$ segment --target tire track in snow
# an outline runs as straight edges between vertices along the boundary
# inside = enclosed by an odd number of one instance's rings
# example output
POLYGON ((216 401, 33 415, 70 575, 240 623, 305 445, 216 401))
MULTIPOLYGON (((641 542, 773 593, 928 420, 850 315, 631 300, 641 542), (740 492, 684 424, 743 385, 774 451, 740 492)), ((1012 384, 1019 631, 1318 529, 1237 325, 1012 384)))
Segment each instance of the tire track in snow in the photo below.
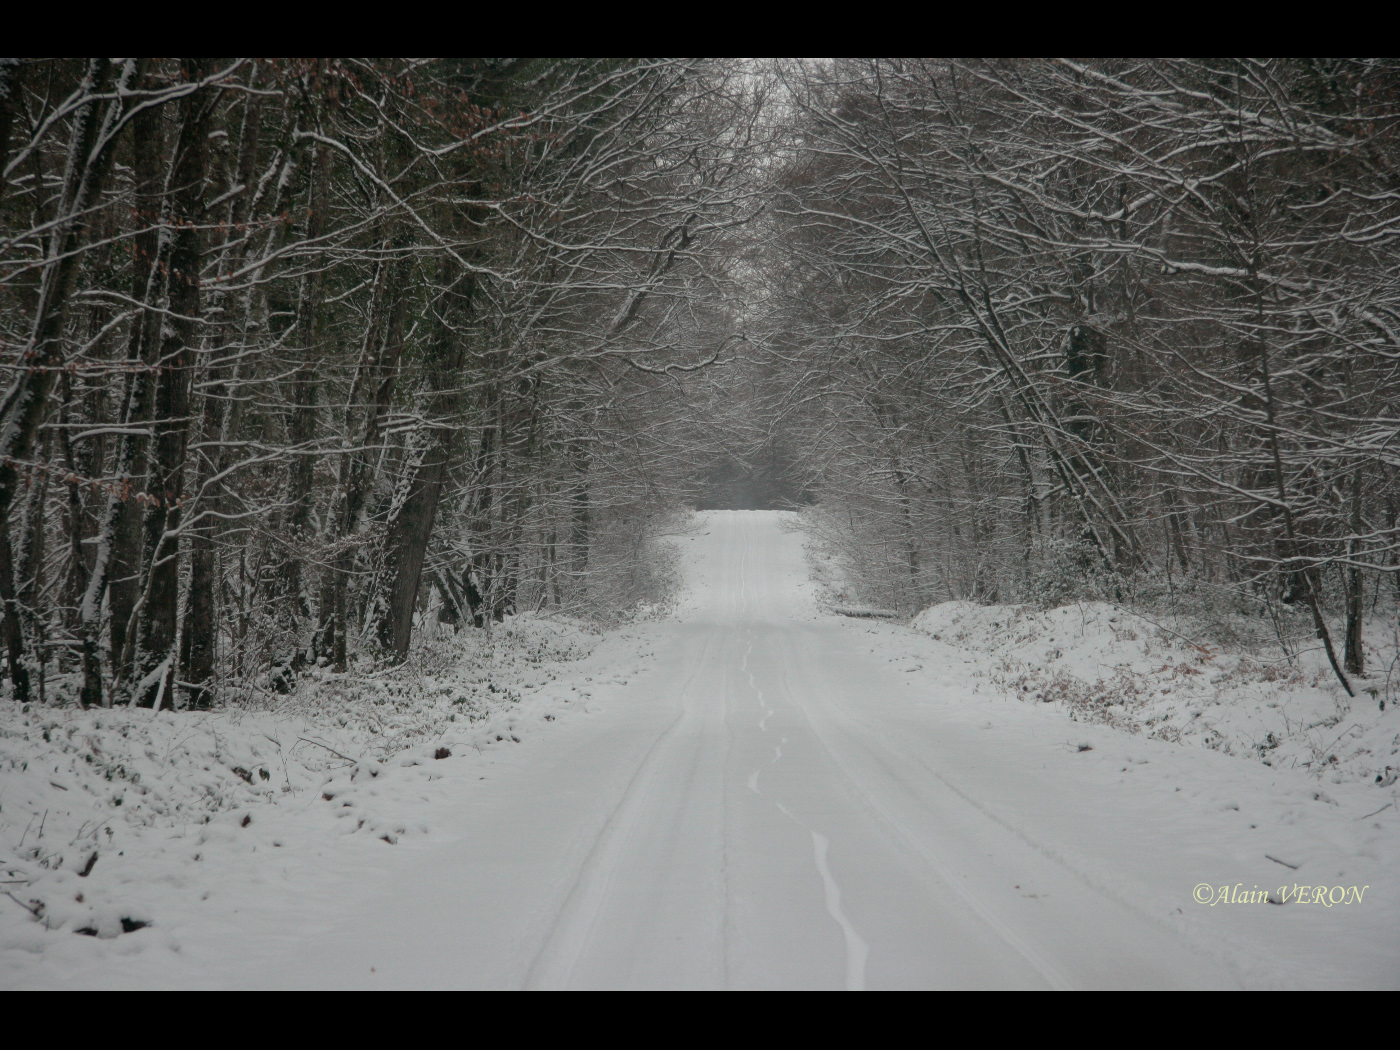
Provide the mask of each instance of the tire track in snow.
MULTIPOLYGON (((837 754, 806 710, 797 705, 814 738, 846 781, 852 792, 867 808, 905 847, 923 860, 939 879, 954 891, 977 917, 981 919, 1000 939, 1018 954, 1056 990, 1073 990, 1074 986, 1065 975, 1024 940, 977 894, 972 892, 925 839, 908 827, 883 805, 861 776, 853 771, 837 754)), ((788 695, 794 695, 790 685, 791 659, 785 662, 784 674, 788 695)), ((816 681, 808 680, 814 691, 822 687, 816 681)), ((827 696, 827 707, 832 706, 832 700, 827 696)))
MULTIPOLYGON (((848 991, 865 991, 865 978, 869 949, 868 945, 842 910, 840 887, 830 870, 827 859, 830 842, 825 835, 809 827, 780 802, 772 800, 774 805, 787 817, 810 834, 813 845, 815 867, 822 882, 826 910, 842 931, 845 948, 845 973, 844 988, 848 991)), ((766 722, 773 712, 749 667, 749 660, 753 650, 752 626, 748 626, 749 641, 741 665, 750 688, 757 697, 764 714, 757 726, 766 733, 766 722)), ((789 741, 785 735, 774 749, 774 756, 769 765, 776 764, 783 756, 782 746, 789 741)), ((753 771, 748 778, 748 788, 756 794, 762 794, 757 787, 760 771, 753 771)), ((785 675, 784 685, 789 685, 785 675)))
POLYGON ((767 704, 765 695, 757 685, 753 674, 749 667, 749 659, 753 651, 752 627, 748 628, 749 640, 741 665, 743 671, 747 677, 749 686, 757 696, 760 705, 764 713, 762 718, 758 724, 760 730, 766 732, 766 722, 773 712, 772 708, 767 704))
POLYGON ((869 950, 867 944, 841 909, 841 889, 830 870, 827 859, 830 842, 824 835, 812 829, 781 802, 773 800, 773 805, 789 819, 809 833, 812 839, 815 865, 823 885, 825 906, 828 913, 842 930, 846 952, 844 989, 848 991, 865 991, 865 976, 869 950))
POLYGON ((649 805, 656 783, 667 764, 664 754, 682 726, 700 714, 693 703, 692 687, 704 672, 721 631, 711 632, 683 688, 681 709, 674 721, 656 738, 634 772, 584 860, 547 936, 526 973, 525 989, 567 989, 610 896, 610 891, 627 846, 640 821, 653 811, 649 805))
POLYGON ((813 830, 811 834, 816 865, 824 885, 826 910, 841 928, 845 939, 846 955, 845 991, 865 991, 865 973, 868 956, 868 946, 842 911, 840 888, 830 871, 827 861, 829 842, 826 837, 813 830))

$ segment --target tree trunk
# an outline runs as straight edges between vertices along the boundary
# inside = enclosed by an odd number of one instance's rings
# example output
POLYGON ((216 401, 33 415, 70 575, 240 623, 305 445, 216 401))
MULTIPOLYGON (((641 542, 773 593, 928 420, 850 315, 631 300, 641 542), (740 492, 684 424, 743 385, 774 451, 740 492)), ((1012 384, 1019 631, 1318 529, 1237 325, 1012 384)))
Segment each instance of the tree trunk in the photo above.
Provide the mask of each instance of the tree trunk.
POLYGON ((459 275, 457 266, 449 260, 442 265, 441 279, 446 291, 441 309, 443 316, 426 365, 431 391, 424 408, 429 430, 423 455, 413 464, 408 493, 386 529, 384 575, 389 593, 382 597, 377 632, 379 643, 396 661, 405 658, 411 641, 412 623, 424 563, 439 504, 457 453, 464 399, 459 390, 466 345, 454 328, 467 320, 475 290, 475 278, 459 275))
POLYGON ((131 322, 126 358, 128 365, 120 422, 127 432, 118 437, 112 472, 115 481, 96 531, 96 551, 79 612, 84 674, 83 706, 96 706, 103 702, 99 630, 104 595, 109 599, 111 653, 115 679, 124 681, 129 670, 122 662, 128 626, 137 596, 137 554, 140 541, 138 508, 131 498, 136 481, 144 474, 144 439, 128 431, 149 417, 150 375, 139 363, 148 363, 156 338, 160 315, 149 307, 157 298, 161 205, 163 198, 161 112, 155 106, 140 109, 132 118, 133 179, 136 218, 140 226, 132 241, 131 298, 145 306, 131 322))
POLYGON ((186 684, 189 706, 196 709, 207 709, 213 696, 209 686, 214 676, 217 626, 215 622, 213 584, 216 573, 216 560, 211 525, 204 525, 191 531, 189 545, 190 581, 185 623, 181 641, 180 679, 186 684))
POLYGON ((218 579, 215 533, 225 505, 223 475, 232 463, 228 444, 222 441, 232 412, 226 376, 222 375, 223 366, 218 366, 205 397, 201 432, 206 443, 218 443, 217 453, 205 450, 199 461, 195 508, 197 515, 188 531, 189 579, 185 623, 181 633, 180 678, 188 690, 189 706, 199 709, 208 708, 213 698, 209 684, 214 677, 217 642, 217 625, 215 615, 215 589, 218 579))
MULTIPOLYGON (((201 433, 206 446, 197 457, 197 481, 195 487, 195 520, 188 531, 189 578, 186 614, 181 636, 180 679, 186 686, 189 706, 201 710, 212 703, 218 631, 215 610, 215 592, 219 578, 215 533, 226 503, 224 476, 232 465, 231 446, 225 441, 237 418, 236 403, 230 397, 228 365, 216 360, 211 367, 203 405, 201 433)), ((247 254, 248 238, 236 237, 248 215, 247 193, 237 196, 229 211, 222 274, 238 271, 247 254)), ((258 121, 262 96, 254 95, 247 100, 238 161, 238 183, 245 186, 251 180, 258 144, 258 121)), ((233 297, 229 292, 215 293, 211 307, 223 307, 233 297)), ((227 324, 220 328, 215 354, 223 352, 229 331, 227 324)), ((255 85, 258 73, 256 67, 250 77, 255 85)))
POLYGON ((1302 596, 1311 612, 1316 635, 1323 643, 1324 649, 1335 675, 1349 696, 1355 695, 1337 659, 1332 640, 1321 611, 1316 568, 1305 561, 1295 526, 1292 507, 1287 495, 1270 374, 1268 348, 1263 343, 1259 345, 1264 408, 1267 427, 1266 436, 1274 468, 1276 488, 1285 526, 1284 543, 1280 544, 1284 553, 1283 562, 1302 584, 1302 596))
POLYGON ((1365 661, 1363 639, 1363 626, 1364 612, 1362 571, 1357 563, 1360 557, 1359 538, 1362 526, 1361 509, 1363 478, 1362 467, 1357 467, 1354 474, 1349 526, 1352 537, 1348 544, 1348 555, 1350 563, 1345 569, 1346 589, 1346 628, 1344 664, 1347 673, 1359 676, 1365 674, 1365 661))
MULTIPOLYGON (((45 642, 42 618, 37 611, 43 580, 45 525, 45 508, 48 486, 48 471, 41 471, 31 482, 19 524, 21 542, 18 550, 14 552, 15 594, 20 626, 25 640, 31 675, 37 670, 40 702, 44 701, 44 654, 45 642)), ((46 434, 43 460, 47 463, 50 441, 46 434)))
MULTIPOLYGON (((382 261, 376 281, 379 286, 379 322, 370 325, 350 394, 347 424, 354 405, 368 403, 354 446, 343 454, 331 538, 342 544, 322 588, 323 637, 331 644, 334 669, 343 672, 348 662, 347 636, 348 586, 354 563, 354 552, 348 545, 356 532, 374 480, 376 459, 372 449, 381 438, 384 418, 391 403, 403 346, 408 300, 406 288, 410 265, 402 258, 382 261)), ((392 242, 396 248, 407 247, 406 239, 397 238, 392 242)))
MULTIPOLYGON (((147 574, 135 641, 133 677, 138 681, 132 700, 139 706, 153 706, 159 697, 172 695, 179 586, 179 537, 189 429, 190 384, 199 334, 201 249, 206 147, 210 109, 207 89, 185 96, 171 179, 170 221, 175 227, 165 296, 170 312, 163 325, 156 386, 152 476, 156 499, 148 503, 143 523, 142 564, 147 574)), ((203 79, 208 61, 189 58, 182 63, 189 81, 203 79)))
POLYGON ((455 451, 457 429, 450 425, 439 424, 433 428, 420 464, 414 471, 406 499, 387 527, 385 577, 389 585, 389 592, 381 608, 376 632, 379 643, 397 662, 407 655, 411 639, 413 612, 417 601, 422 569, 442 492, 455 451))
POLYGON ((525 477, 533 462, 537 434, 540 389, 537 376, 521 380, 517 393, 520 400, 502 418, 502 478, 506 476, 512 462, 517 466, 519 475, 505 491, 500 502, 500 541, 497 547, 498 569, 493 593, 492 614, 497 622, 517 612, 522 565, 522 546, 524 522, 531 503, 532 489, 525 477))
MULTIPOLYGON (((284 540, 290 549, 282 568, 280 583, 298 650, 292 659, 294 668, 301 664, 304 642, 302 625, 312 613, 306 590, 302 548, 310 534, 315 459, 310 450, 315 437, 318 414, 317 408, 318 368, 325 355, 322 315, 325 285, 323 267, 318 265, 303 279, 298 308, 297 326, 304 347, 302 360, 292 378, 292 414, 287 436, 293 453, 288 472, 284 540)), ((311 173, 307 239, 321 238, 326 231, 331 154, 328 146, 317 144, 311 173)))
POLYGON ((464 574, 463 586, 474 627, 485 627, 489 618, 483 605, 492 588, 492 554, 496 541, 493 519, 499 456, 499 427, 498 410, 499 392, 491 385, 485 391, 483 415, 486 421, 478 444, 476 468, 473 473, 472 511, 469 517, 470 562, 464 574))
POLYGON ((560 607, 560 596, 557 559, 557 529, 551 524, 547 538, 547 563, 548 581, 552 603, 555 608, 560 607))
POLYGON ((12 696, 15 701, 22 704, 30 701, 30 676, 26 665, 22 627, 16 594, 12 547, 10 542, 7 518, 0 518, 0 598, 3 602, 3 631, 7 650, 8 666, 12 687, 12 696))
POLYGON ((570 574, 573 584, 573 597, 575 601, 583 600, 587 593, 587 576, 589 565, 589 551, 591 540, 592 511, 588 475, 590 458, 586 444, 581 442, 576 445, 573 456, 577 472, 570 504, 571 517, 570 540, 571 549, 570 574))

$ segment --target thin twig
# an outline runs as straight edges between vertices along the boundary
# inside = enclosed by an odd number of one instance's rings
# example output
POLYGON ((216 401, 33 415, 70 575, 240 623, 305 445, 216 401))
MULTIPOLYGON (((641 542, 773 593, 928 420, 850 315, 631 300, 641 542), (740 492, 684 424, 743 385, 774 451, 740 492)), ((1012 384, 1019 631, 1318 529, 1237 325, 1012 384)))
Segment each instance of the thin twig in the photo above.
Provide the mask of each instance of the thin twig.
POLYGON ((1265 858, 1293 870, 1298 870, 1299 865, 1290 864, 1271 855, 1265 854, 1265 858))
POLYGON ((1355 723, 1346 729, 1325 748, 1321 750, 1324 755, 1333 747, 1348 733, 1353 729, 1360 728, 1359 724, 1355 723))
POLYGON ((298 741, 310 743, 323 748, 329 751, 336 756, 353 763, 357 763, 363 760, 351 758, 320 742, 306 738, 299 737, 298 741))
POLYGON ((14 896, 8 889, 4 894, 18 904, 36 918, 40 917, 42 908, 33 907, 14 896))

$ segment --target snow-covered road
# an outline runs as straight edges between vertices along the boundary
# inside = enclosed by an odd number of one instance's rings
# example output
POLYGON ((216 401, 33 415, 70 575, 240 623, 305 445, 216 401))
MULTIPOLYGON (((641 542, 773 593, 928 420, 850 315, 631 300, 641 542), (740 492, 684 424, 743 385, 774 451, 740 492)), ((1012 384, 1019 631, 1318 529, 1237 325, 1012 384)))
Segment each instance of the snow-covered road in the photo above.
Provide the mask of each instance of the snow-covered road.
POLYGON ((797 534, 776 513, 712 512, 682 545, 689 586, 676 614, 628 636, 654 655, 642 673, 593 683, 588 713, 564 719, 525 742, 446 764, 445 797, 423 807, 441 836, 395 848, 348 841, 285 874, 285 887, 247 893, 239 915, 182 930, 183 963, 171 954, 91 969, 76 982, 302 987, 767 988, 1396 986, 1396 892, 1385 869, 1394 823, 1339 839, 1311 827, 1307 780, 1234 758, 1073 724, 1047 707, 987 697, 958 650, 895 626, 820 614, 797 534), (1362 903, 1333 907, 1195 904, 1195 884, 1266 886, 1325 882, 1373 884, 1362 903), (1268 853, 1303 867, 1285 871, 1268 853))
MULTIPOLYGON (((461 816, 459 845, 422 858, 411 873, 394 872, 392 897, 368 897, 338 926, 260 974, 266 984, 578 987, 976 987, 1235 986, 1245 977, 1237 961, 1193 948, 1164 918, 1190 906, 1194 882, 1270 878, 1284 870, 1230 870, 1233 857, 1181 855, 1179 792, 1110 785, 1063 737, 1064 727, 1017 703, 1004 731, 938 692, 970 689, 966 671, 949 648, 950 665, 911 676, 875 651, 879 633, 860 622, 817 615, 797 533, 783 528, 779 515, 735 512, 709 514, 705 533, 686 540, 690 587, 678 616, 655 628, 656 664, 642 676, 601 696, 593 715, 495 761, 461 816), (1138 858, 1128 883, 1116 884, 1112 864, 1074 856, 1075 838, 1112 841, 1117 857, 1138 858)), ((1337 908, 1325 916, 1348 927, 1363 917, 1337 908)))
POLYGON ((963 797, 938 775, 946 754, 977 745, 930 721, 903 695, 898 673, 859 648, 864 633, 845 622, 813 622, 798 536, 781 531, 773 514, 716 514, 692 564, 692 604, 668 630, 670 647, 653 679, 635 685, 636 702, 595 728, 600 739, 567 750, 545 780, 579 800, 562 822, 538 813, 559 806, 553 791, 518 797, 501 813, 501 827, 549 829, 531 845, 528 865, 550 872, 552 885, 522 884, 485 853, 462 883, 480 885, 507 915, 535 914, 539 941, 514 957, 506 944, 479 942, 463 927, 459 981, 548 987, 1066 987, 1081 983, 1206 984, 1220 975, 1149 922, 1087 888, 963 797), (1057 898, 1053 918, 1017 884, 1057 898))

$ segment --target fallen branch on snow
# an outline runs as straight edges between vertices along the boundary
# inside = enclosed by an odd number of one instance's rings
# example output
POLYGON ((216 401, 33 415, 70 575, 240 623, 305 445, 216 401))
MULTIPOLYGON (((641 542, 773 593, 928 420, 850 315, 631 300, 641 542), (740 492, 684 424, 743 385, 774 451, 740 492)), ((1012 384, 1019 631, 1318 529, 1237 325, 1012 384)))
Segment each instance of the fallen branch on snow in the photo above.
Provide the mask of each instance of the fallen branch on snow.
POLYGON ((869 608, 834 606, 832 611, 837 614, 849 617, 895 619, 899 614, 893 610, 869 608))

